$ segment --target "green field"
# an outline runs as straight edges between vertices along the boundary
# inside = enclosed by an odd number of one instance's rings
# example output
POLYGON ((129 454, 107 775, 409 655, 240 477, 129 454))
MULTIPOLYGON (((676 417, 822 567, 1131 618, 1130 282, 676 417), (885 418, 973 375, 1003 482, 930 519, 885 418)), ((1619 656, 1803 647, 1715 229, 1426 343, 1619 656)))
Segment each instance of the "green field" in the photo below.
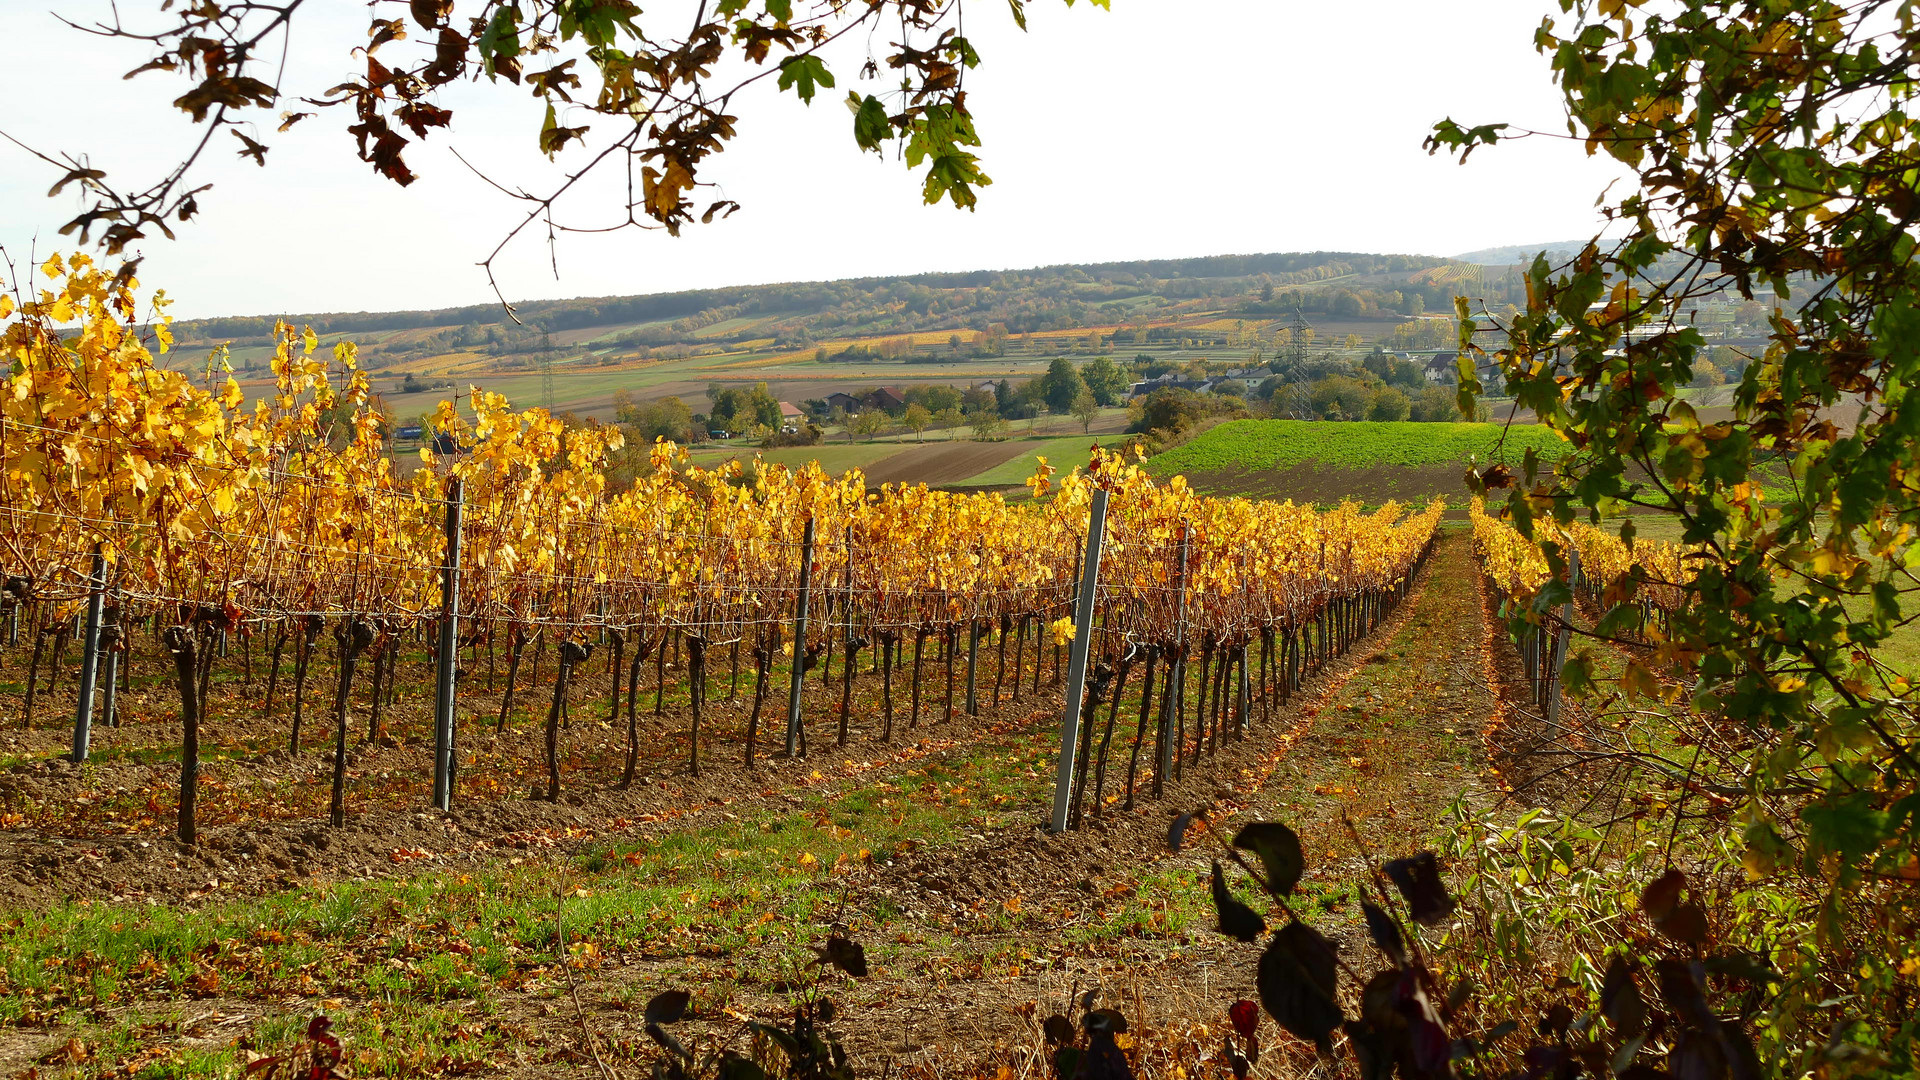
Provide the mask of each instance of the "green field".
POLYGON ((1181 447, 1151 459, 1151 469, 1159 475, 1232 469, 1254 470, 1284 468, 1310 461, 1331 466, 1358 469, 1386 466, 1462 465, 1470 459, 1518 461, 1527 449, 1536 449, 1543 460, 1556 460, 1570 452, 1571 446, 1548 429, 1531 425, 1504 426, 1490 423, 1342 422, 1249 419, 1224 423, 1181 447))
POLYGON ((1060 474, 1077 466, 1084 467, 1088 461, 1088 450, 1096 442, 1110 448, 1125 440, 1125 436, 1090 436, 1077 434, 1070 436, 1056 436, 1030 440, 1035 444, 1017 457, 968 478, 964 483, 970 486, 1003 486, 1024 485, 1034 474, 1043 455, 1060 474))

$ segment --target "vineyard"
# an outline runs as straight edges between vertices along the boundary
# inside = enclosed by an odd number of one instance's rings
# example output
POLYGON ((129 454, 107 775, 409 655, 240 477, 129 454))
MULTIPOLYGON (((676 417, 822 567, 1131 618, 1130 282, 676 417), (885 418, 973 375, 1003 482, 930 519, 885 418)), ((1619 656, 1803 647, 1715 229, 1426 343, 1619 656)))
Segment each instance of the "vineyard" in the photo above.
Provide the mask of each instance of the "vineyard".
POLYGON ((1669 542, 1626 540, 1585 522, 1539 527, 1540 542, 1554 544, 1570 556, 1570 581, 1555 581, 1540 544, 1527 540, 1509 522, 1486 512, 1483 500, 1475 498, 1469 508, 1475 548, 1489 589, 1497 602, 1519 613, 1527 611, 1548 585, 1561 586, 1563 612, 1557 624, 1550 618, 1519 619, 1528 625, 1513 631, 1518 657, 1531 688, 1532 703, 1545 711, 1549 721, 1557 720, 1563 671, 1576 622, 1573 606, 1577 597, 1595 612, 1610 612, 1600 632, 1656 646, 1665 639, 1669 617, 1686 603, 1691 574, 1687 566, 1687 548, 1669 542))
MULTIPOLYGON (((1193 948, 1208 877, 1163 862, 1167 819, 1280 810, 1299 823, 1317 880, 1286 902, 1332 917, 1348 902, 1337 845, 1402 845, 1437 806, 1487 782, 1511 795, 1592 759, 1661 754, 1671 736, 1655 724, 1608 726, 1562 701, 1574 631, 1606 611, 1607 631, 1647 654, 1646 677, 1673 681, 1663 642, 1689 591, 1687 548, 1544 525, 1543 541, 1575 556, 1563 582, 1542 549, 1474 501, 1468 531, 1442 531, 1443 502, 1362 509, 1211 497, 1104 450, 1064 473, 1041 461, 1022 502, 740 460, 700 469, 668 441, 629 449, 617 429, 574 425, 481 392, 440 405, 428 449, 404 467, 388 453, 355 351, 279 326, 272 395, 249 406, 216 352, 197 378, 156 367, 165 318, 140 326, 133 291, 78 259, 41 268, 61 288, 6 316, 10 371, 0 390, 0 719, 10 747, 0 777, 9 902, 43 914, 0 934, 0 1061, 83 1066, 95 1055, 131 1076, 187 1071, 160 1010, 182 1001, 283 1002, 235 1036, 192 1020, 215 1076, 297 1041, 285 1019, 345 1017, 367 1071, 403 1075, 584 1068, 644 991, 648 1040, 661 986, 693 979, 704 1023, 782 1015, 824 966, 867 979, 856 930, 891 971, 876 986, 835 988, 870 1012, 859 1049, 931 1078, 940 1058, 882 1034, 930 994, 973 983, 975 1030, 949 1025, 947 1046, 994 1046, 982 1060, 1033 1061, 980 1035, 1007 1029, 1007 994, 1073 993, 1081 971, 1114 981, 1212 969, 1226 946, 1193 948), (110 1032, 122 1050, 58 1043, 5 1037, 31 1030, 110 1032), (578 1033, 547 1023, 564 978, 578 1033), (601 984, 591 1023, 576 982, 601 984), (1024 989, 1030 963, 1057 985, 1024 989), (1518 648, 1498 642, 1496 609, 1518 648)), ((1131 1013, 1164 1017, 1162 1042, 1134 1049, 1167 1077, 1207 1067, 1187 1007, 1135 991, 1131 1013)), ((635 1037, 605 1047, 621 1066, 649 1061, 650 1044, 635 1037)), ((1313 1051, 1281 1044, 1303 1069, 1313 1051)))
POLYGON ((222 756, 330 750, 324 814, 335 827, 370 802, 423 805, 531 794, 554 802, 575 782, 626 783, 669 767, 659 733, 642 738, 639 715, 648 688, 656 716, 672 691, 684 708, 671 753, 686 776, 845 747, 857 732, 878 740, 1065 684, 1084 688, 1084 714, 1060 752, 1068 826, 1198 763, 1384 618, 1431 547, 1441 508, 1317 511, 1292 505, 1203 498, 1107 453, 1055 481, 1043 463, 1030 504, 902 486, 868 490, 860 474, 732 463, 710 471, 687 466, 671 443, 655 444, 632 486, 613 491, 606 470, 623 448, 617 429, 575 427, 476 392, 469 421, 443 401, 434 446, 409 473, 387 456, 351 345, 318 354, 313 335, 281 326, 273 365, 278 391, 250 409, 216 353, 200 381, 156 367, 148 346, 167 347, 165 318, 138 337, 133 289, 76 258, 40 268, 56 287, 22 309, 8 328, 0 508, 5 653, 20 729, 72 722, 71 761, 88 762, 98 727, 114 731, 138 664, 172 691, 178 746, 141 749, 179 760, 176 792, 148 788, 74 807, 16 794, 5 809, 11 824, 113 835, 171 824, 181 842, 194 843, 204 797, 217 820, 321 813, 313 789, 278 805, 223 784, 203 793, 201 745, 210 725, 245 724, 248 739, 222 756), (413 776, 357 769, 361 752, 393 740, 386 720, 423 681, 433 696, 429 768, 413 776), (536 760, 463 757, 464 747, 518 719, 517 705, 543 722, 536 760), (589 721, 626 734, 580 757, 589 721), (743 673, 751 699, 715 727, 712 695, 740 700, 743 673), (1138 720, 1119 722, 1120 701, 1137 675, 1138 720), (210 710, 210 687, 234 687, 223 716, 210 710), (68 650, 81 653, 78 677, 62 682, 68 650), (415 660, 432 678, 407 683, 415 660))
MULTIPOLYGON (((561 280, 563 236, 711 223, 741 210, 711 168, 767 96, 847 93, 857 146, 924 171, 923 200, 969 209, 986 185, 964 72, 980 63, 957 1, 694 6, 692 25, 622 2, 430 3, 377 12, 338 86, 303 85, 346 45, 307 4, 166 3, 59 22, 181 88, 131 101, 142 137, 95 154, 97 78, 7 125, 8 152, 48 176, 79 252, 18 269, 0 242, 0 1078, 86 1080, 492 1077, 593 1080, 1215 1080, 1920 1077, 1920 591, 1916 478, 1913 31, 1874 5, 1566 1, 1529 30, 1587 166, 1509 188, 1539 219, 1596 224, 1590 242, 1489 257, 1253 256, 858 279, 514 305, 545 229, 544 271, 561 280), (484 220, 464 212, 443 243, 401 244, 404 221, 343 256, 344 226, 285 253, 163 245, 199 216, 226 128, 257 167, 295 122, 351 102, 354 165, 406 187, 484 87, 546 100, 539 170, 451 154, 507 201, 479 271, 497 306, 180 322, 134 279, 147 257, 192 268, 208 309, 340 302, 391 274, 399 301, 484 220), (1122 387, 1264 361, 1268 366, 1127 406, 1128 451, 1043 432, 1043 411, 1110 432, 1122 387), (148 107, 185 113, 199 137, 153 140, 148 107), (832 67, 865 50, 867 89, 837 89, 832 67), (937 446, 881 444, 892 415, 937 446)), ((1469 103, 1426 128, 1419 150, 1463 163, 1538 130, 1469 103)), ((1087 95, 1179 48, 1154 26, 1134 39, 1078 27, 1087 95)), ((864 183, 814 185, 771 208, 787 232, 854 216, 864 183)), ((23 25, 34 85, 65 85, 73 59, 23 25)), ((1430 184, 1397 218, 1475 225, 1430 184)), ((659 250, 617 276, 710 274, 659 250)), ((303 143, 301 197, 336 194, 303 143)), ((363 224, 394 208, 356 203, 309 218, 363 224)), ((282 241, 295 213, 247 219, 282 241)))

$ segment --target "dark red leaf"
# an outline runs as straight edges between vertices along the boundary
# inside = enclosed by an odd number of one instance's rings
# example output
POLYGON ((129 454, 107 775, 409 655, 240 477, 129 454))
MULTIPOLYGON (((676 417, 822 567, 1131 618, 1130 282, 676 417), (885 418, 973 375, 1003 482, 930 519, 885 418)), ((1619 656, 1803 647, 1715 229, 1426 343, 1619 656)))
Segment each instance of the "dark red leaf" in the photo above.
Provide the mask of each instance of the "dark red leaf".
POLYGON ((1324 1054, 1331 1051, 1330 1035, 1345 1019, 1335 999, 1337 964, 1334 945, 1311 927, 1295 919, 1275 933, 1261 959, 1255 981, 1263 1006, 1281 1027, 1297 1037, 1313 1042, 1324 1054))
POLYGON ((1177 853, 1181 850, 1184 840, 1184 835, 1194 819, 1194 815, 1190 813, 1182 813, 1173 819, 1168 831, 1167 844, 1170 851, 1177 853))
POLYGON ((1234 1002, 1229 1008, 1229 1016, 1234 1030, 1244 1038, 1252 1038, 1257 1030, 1258 1020, 1258 1007, 1252 1000, 1241 999, 1234 1002))
POLYGON ((1212 864, 1211 890, 1219 921, 1219 932, 1243 942, 1251 943, 1268 928, 1259 914, 1233 896, 1227 887, 1221 865, 1216 859, 1212 864))
POLYGON ((669 990, 655 996, 647 1002, 644 1011, 645 1023, 673 1023, 679 1021, 685 1014, 691 999, 690 993, 684 990, 669 990))
POLYGON ((1656 924, 1667 918, 1677 904, 1686 883, 1685 875, 1677 869, 1668 869, 1665 873, 1644 888, 1641 895, 1641 908, 1656 924))

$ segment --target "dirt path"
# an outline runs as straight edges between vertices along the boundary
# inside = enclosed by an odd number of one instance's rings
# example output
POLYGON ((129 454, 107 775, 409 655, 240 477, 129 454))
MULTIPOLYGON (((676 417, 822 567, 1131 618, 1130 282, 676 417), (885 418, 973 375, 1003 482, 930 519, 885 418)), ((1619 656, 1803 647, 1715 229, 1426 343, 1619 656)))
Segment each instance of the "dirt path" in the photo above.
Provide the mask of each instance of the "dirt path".
MULTIPOLYGON (((1062 837, 1033 834, 966 850, 931 852, 891 873, 877 874, 872 889, 904 908, 956 917, 967 908, 1022 897, 1022 907, 1044 907, 1052 926, 1035 926, 1019 945, 1042 957, 1040 987, 1053 986, 1058 1008, 1069 985, 1099 986, 1143 1011, 1144 1031, 1175 1031, 1196 1019, 1216 1024, 1232 999, 1251 996, 1258 949, 1215 934, 1205 881, 1215 849, 1201 843, 1174 857, 1163 846, 1170 817, 1201 804, 1230 831, 1247 820, 1282 820, 1299 831, 1311 866, 1301 888, 1328 917, 1321 928, 1358 950, 1365 940, 1345 890, 1363 866, 1340 821, 1350 816, 1364 841, 1383 857, 1410 854, 1433 829, 1444 806, 1477 778, 1480 728, 1494 707, 1484 688, 1482 622, 1468 537, 1460 531, 1445 535, 1415 594, 1389 625, 1358 648, 1211 770, 1185 779, 1163 802, 1062 837)), ((983 976, 946 1006, 968 1019, 939 1053, 965 1060, 987 1045, 1011 1041, 1027 1024, 1010 1006, 1034 999, 1034 985, 983 976)), ((868 1006, 895 1015, 913 997, 909 985, 862 987, 868 1006)))

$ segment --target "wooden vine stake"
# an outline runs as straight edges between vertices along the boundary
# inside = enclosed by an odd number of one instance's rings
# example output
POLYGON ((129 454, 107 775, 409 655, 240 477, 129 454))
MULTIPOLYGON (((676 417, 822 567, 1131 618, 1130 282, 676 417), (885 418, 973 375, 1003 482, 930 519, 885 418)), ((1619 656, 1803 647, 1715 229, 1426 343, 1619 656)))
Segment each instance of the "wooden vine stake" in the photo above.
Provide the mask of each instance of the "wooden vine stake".
POLYGON ((330 826, 337 828, 345 825, 345 790, 348 717, 353 677, 359 658, 374 641, 375 635, 373 627, 365 621, 355 618, 336 627, 335 634, 338 651, 337 687, 334 705, 335 743, 329 813, 330 826))
POLYGON ((188 626, 172 626, 165 631, 164 641, 175 662, 175 682, 181 705, 181 718, 183 730, 177 825, 177 835, 180 843, 191 846, 197 844, 197 780, 199 748, 200 703, 197 698, 195 672, 197 660, 193 632, 188 626))

